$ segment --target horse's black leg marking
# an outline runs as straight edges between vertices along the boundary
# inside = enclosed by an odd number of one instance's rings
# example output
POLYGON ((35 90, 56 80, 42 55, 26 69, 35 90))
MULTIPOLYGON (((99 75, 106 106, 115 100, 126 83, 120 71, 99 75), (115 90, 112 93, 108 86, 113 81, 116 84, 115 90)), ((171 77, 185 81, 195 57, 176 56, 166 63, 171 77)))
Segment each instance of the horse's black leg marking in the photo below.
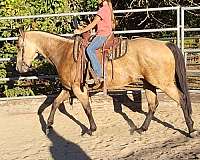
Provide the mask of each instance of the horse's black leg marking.
POLYGON ((147 130, 153 117, 154 113, 154 112, 150 110, 147 114, 145 120, 140 128, 136 130, 138 133, 141 133, 147 130))

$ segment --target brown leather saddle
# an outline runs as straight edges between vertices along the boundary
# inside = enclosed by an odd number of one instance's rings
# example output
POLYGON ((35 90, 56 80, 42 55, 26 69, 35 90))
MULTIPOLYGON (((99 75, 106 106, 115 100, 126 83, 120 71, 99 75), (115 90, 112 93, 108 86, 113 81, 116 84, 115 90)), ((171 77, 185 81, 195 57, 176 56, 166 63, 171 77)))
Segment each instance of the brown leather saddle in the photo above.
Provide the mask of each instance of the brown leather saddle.
MULTIPOLYGON (((74 39, 73 55, 74 59, 77 64, 81 65, 81 79, 80 77, 81 83, 84 83, 88 79, 92 78, 94 79, 94 83, 97 79, 97 78, 87 58, 85 54, 85 51, 87 47, 91 41, 93 37, 90 34, 90 32, 85 32, 87 33, 84 33, 80 36, 76 36, 74 39)), ((104 90, 107 90, 105 89, 106 83, 106 69, 108 61, 111 61, 112 65, 112 70, 114 70, 113 61, 114 60, 124 56, 127 52, 127 38, 121 37, 114 37, 114 34, 110 35, 104 44, 103 47, 98 49, 97 52, 101 52, 102 54, 102 63, 104 82, 104 90)), ((115 72, 112 72, 112 79, 113 77, 113 73, 115 72)))
MULTIPOLYGON (((101 49, 100 47, 97 52, 101 52, 106 53, 108 60, 114 60, 119 58, 123 56, 127 53, 127 38, 125 37, 115 37, 114 34, 111 34, 108 38, 101 49)), ((90 35, 90 32, 85 32, 87 33, 84 33, 80 36, 76 36, 74 40, 74 47, 73 52, 74 60, 77 61, 78 57, 78 56, 81 51, 82 46, 85 50, 93 38, 94 37, 90 35)))

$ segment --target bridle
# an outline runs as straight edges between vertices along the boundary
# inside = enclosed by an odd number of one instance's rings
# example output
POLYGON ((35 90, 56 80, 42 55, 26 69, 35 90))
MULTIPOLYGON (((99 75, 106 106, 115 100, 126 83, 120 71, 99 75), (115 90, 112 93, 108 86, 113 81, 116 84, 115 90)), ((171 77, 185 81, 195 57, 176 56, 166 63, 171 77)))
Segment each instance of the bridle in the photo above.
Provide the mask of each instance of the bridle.
POLYGON ((24 38, 23 36, 23 41, 21 46, 20 47, 20 51, 22 55, 22 67, 26 67, 30 68, 31 67, 27 64, 26 63, 24 60, 24 38))

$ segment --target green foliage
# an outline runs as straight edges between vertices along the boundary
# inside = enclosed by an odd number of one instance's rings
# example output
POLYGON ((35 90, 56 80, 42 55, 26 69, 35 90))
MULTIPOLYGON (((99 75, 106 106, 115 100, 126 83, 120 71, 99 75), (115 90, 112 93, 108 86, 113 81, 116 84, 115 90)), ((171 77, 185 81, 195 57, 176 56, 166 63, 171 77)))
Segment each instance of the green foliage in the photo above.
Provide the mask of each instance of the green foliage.
MULTIPOLYGON (((24 26, 24 30, 40 30, 58 34, 63 34, 68 32, 72 32, 71 21, 72 17, 63 17, 39 18, 32 19, 0 20, 0 37, 4 38, 13 37, 19 36, 19 28, 24 26)), ((34 0, 36 1, 29 0, 23 1, 25 0, 5 0, 0 2, 0 13, 1 17, 20 16, 34 15, 43 14, 50 14, 67 12, 71 12, 71 8, 69 6, 70 1, 62 0, 47 0, 49 1, 43 0, 34 0)), ((22 88, 18 86, 20 81, 16 81, 12 82, 1 81, 0 92, 5 96, 13 96, 30 95, 34 95, 33 91, 35 83, 34 81, 24 82, 20 84, 25 86, 22 88)), ((15 58, 17 51, 15 41, 3 41, 5 42, 0 41, 0 58, 15 58)), ((5 62, 0 64, 0 78, 13 77, 20 76, 15 70, 15 62, 5 62)), ((38 62, 34 60, 33 65, 36 69, 35 69, 38 74, 56 74, 54 67, 52 65, 45 61, 38 62)), ((46 82, 46 88, 42 87, 43 91, 48 88, 53 88, 48 85, 54 85, 50 82, 46 82)), ((40 93, 36 92, 39 94, 43 94, 41 89, 40 93)))
MULTIPOLYGON (((7 73, 5 69, 0 69, 0 78, 6 78, 7 73)), ((0 82, 1 84, 1 80, 0 82)))
MULTIPOLYGON (((177 11, 157 11, 155 12, 142 12, 138 13, 126 14, 123 16, 117 17, 118 24, 117 29, 120 30, 132 29, 136 30, 139 29, 160 28, 167 28, 165 27, 171 28, 176 27, 177 23, 176 16, 177 18, 177 11)), ((119 10, 128 9, 149 8, 165 7, 180 6, 199 6, 200 2, 196 0, 164 0, 125 0, 127 1, 112 0, 113 8, 119 10)), ((200 17, 199 10, 195 10, 197 11, 193 11, 185 12, 185 20, 186 26, 190 26, 197 27, 198 29, 200 17)), ((174 35, 174 33, 170 32, 166 33, 162 32, 164 33, 150 33, 138 34, 138 36, 147 36, 152 37, 154 38, 167 36, 170 37, 174 35)), ((190 35, 194 35, 198 33, 192 32, 188 33, 190 35)), ((137 36, 136 34, 133 36, 137 36)))
POLYGON ((0 52, 8 53, 10 54, 1 54, 1 58, 8 58, 12 57, 11 54, 15 54, 17 51, 17 50, 16 46, 11 43, 4 42, 2 47, 0 48, 0 52))
POLYGON ((93 11, 97 10, 97 6, 98 6, 97 2, 99 1, 96 0, 85 0, 87 1, 82 1, 81 3, 83 7, 80 7, 85 9, 82 11, 93 11))
POLYGON ((56 70, 55 67, 46 60, 40 61, 42 60, 36 60, 32 62, 32 68, 34 69, 35 73, 40 74, 44 74, 44 70, 45 72, 45 74, 48 75, 54 75, 56 74, 56 70))
POLYGON ((10 97, 25 96, 34 96, 35 95, 31 89, 29 88, 26 89, 24 88, 17 87, 10 89, 9 90, 7 85, 5 85, 5 91, 3 93, 6 97, 10 97))
MULTIPOLYGON (((67 12, 71 12, 71 10, 69 7, 68 1, 60 0, 53 1, 37 0, 34 1, 30 0, 25 1, 19 0, 14 0, 12 1, 8 0, 4 0, 6 1, 0 3, 0 15, 3 16, 25 16, 29 15, 46 14, 60 13, 67 12)), ((19 35, 18 31, 19 27, 25 26, 25 30, 41 30, 56 33, 70 32, 71 30, 70 24, 71 22, 71 18, 73 17, 53 17, 51 18, 41 18, 29 19, 7 20, 2 20, 0 21, 1 37, 10 37, 19 35)))

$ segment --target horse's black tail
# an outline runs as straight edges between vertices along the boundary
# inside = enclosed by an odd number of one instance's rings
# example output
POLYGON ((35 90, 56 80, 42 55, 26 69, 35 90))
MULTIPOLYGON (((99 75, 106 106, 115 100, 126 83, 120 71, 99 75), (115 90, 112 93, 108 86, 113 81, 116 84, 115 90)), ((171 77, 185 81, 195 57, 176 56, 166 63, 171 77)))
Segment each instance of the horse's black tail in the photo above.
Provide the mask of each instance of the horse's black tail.
POLYGON ((185 108, 188 113, 188 114, 192 114, 192 110, 190 98, 188 90, 187 82, 186 77, 186 70, 184 57, 181 51, 175 44, 171 43, 166 43, 166 45, 172 52, 174 56, 175 60, 175 76, 176 84, 178 88, 183 94, 183 101, 185 102, 183 107, 185 108))

